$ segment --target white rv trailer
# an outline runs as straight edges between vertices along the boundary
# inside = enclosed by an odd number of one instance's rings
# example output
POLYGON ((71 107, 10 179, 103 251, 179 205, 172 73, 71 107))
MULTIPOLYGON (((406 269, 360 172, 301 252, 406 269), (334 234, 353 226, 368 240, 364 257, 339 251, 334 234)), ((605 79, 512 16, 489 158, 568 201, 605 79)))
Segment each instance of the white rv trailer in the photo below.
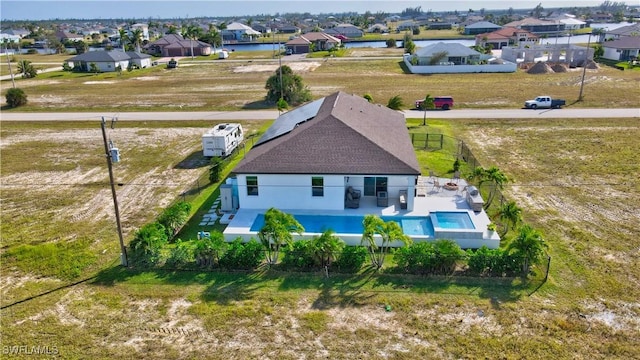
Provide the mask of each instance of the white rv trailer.
POLYGON ((217 156, 224 157, 230 155, 233 151, 243 140, 243 129, 239 123, 226 123, 224 124, 219 124, 205 133, 202 137, 203 155, 208 157, 217 156))

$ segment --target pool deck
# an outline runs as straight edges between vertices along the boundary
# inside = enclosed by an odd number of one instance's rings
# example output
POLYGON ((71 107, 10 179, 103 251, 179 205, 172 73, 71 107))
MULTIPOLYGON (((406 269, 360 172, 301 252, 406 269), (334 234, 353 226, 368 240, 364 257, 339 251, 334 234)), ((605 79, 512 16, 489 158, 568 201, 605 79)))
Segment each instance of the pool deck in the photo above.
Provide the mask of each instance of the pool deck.
MULTIPOLYGON (((465 212, 469 214, 476 229, 471 235, 468 231, 442 231, 436 238, 446 238, 454 240, 463 248, 478 248, 485 245, 491 248, 499 248, 500 238, 496 232, 489 234, 486 228, 490 221, 485 211, 473 212, 465 199, 467 183, 463 179, 457 180, 458 190, 437 189, 429 179, 425 177, 420 179, 417 188, 418 195, 414 199, 414 210, 406 210, 400 209, 400 203, 398 198, 389 198, 389 206, 378 207, 376 197, 363 197, 360 201, 360 207, 356 209, 332 210, 295 210, 279 209, 284 212, 295 215, 363 215, 372 214, 380 216, 428 216, 434 212, 465 212)), ((265 212, 266 209, 244 209, 240 208, 234 215, 224 232, 225 238, 229 241, 239 237, 246 241, 253 237, 257 238, 256 232, 250 229, 257 215, 265 212)), ((355 245, 360 244, 361 234, 336 234, 349 245, 355 245)), ((411 236, 414 241, 433 241, 435 238, 424 236, 411 236)), ((310 238, 320 234, 306 233, 299 238, 310 238)), ((442 178, 438 181, 443 184, 452 180, 449 178, 442 178)), ((438 228, 435 235, 439 234, 438 228)))

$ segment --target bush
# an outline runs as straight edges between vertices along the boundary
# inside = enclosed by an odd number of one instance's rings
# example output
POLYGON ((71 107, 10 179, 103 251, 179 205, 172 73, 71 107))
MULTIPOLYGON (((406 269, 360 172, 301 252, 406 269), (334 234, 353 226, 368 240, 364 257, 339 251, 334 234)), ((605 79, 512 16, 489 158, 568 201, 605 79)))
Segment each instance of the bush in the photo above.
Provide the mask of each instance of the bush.
POLYGON ((312 268, 316 265, 312 242, 308 240, 300 240, 295 242, 290 246, 286 247, 283 251, 282 266, 286 269, 308 270, 312 268))
POLYGON ((175 247, 171 249, 170 255, 166 261, 165 265, 171 268, 181 268, 194 260, 194 255, 193 246, 187 242, 183 242, 179 239, 177 239, 175 247))
POLYGON ((212 157, 211 162, 211 166, 209 170, 209 179, 211 183, 215 183, 221 180, 221 175, 224 169, 225 165, 223 161, 220 157, 212 157))
POLYGON ((434 272, 435 265, 436 251, 433 244, 429 242, 421 242, 419 243, 415 243, 409 246, 401 247, 394 250, 394 259, 398 268, 405 272, 417 274, 424 274, 434 272))
POLYGON ((27 96, 22 89, 18 88, 12 88, 7 91, 6 96, 6 102, 9 107, 14 108, 23 105, 27 104, 27 96))
POLYGON ((453 240, 438 240, 432 243, 428 242, 415 243, 409 246, 399 248, 394 251, 395 260, 398 268, 406 272, 417 274, 448 274, 453 272, 460 261, 465 259, 466 254, 453 240))
POLYGON ((172 239, 177 233, 187 222, 189 218, 189 214, 191 209, 191 204, 187 202, 179 202, 164 210, 158 218, 157 222, 163 226, 164 226, 166 234, 168 239, 172 239))
POLYGON ((262 245, 254 239, 252 239, 248 242, 243 244, 241 238, 238 238, 230 244, 228 249, 220 259, 220 266, 231 269, 252 269, 258 267, 264 258, 264 254, 262 245))
POLYGON ((468 271, 475 275, 496 276, 514 276, 519 270, 521 266, 521 261, 518 257, 511 255, 502 249, 490 249, 484 246, 474 251, 472 250, 467 250, 468 266, 468 271))
POLYGON ((227 252, 228 244, 224 241, 224 236, 221 232, 217 231, 212 233, 209 237, 200 238, 196 243, 194 255, 198 266, 205 267, 212 267, 220 264, 221 257, 227 252))
POLYGON ((159 261, 162 247, 167 243, 167 238, 164 226, 156 222, 144 226, 138 230, 130 244, 131 261, 135 264, 143 266, 156 265, 159 261))
POLYGON ((346 246, 340 255, 333 264, 336 270, 344 272, 349 272, 354 273, 359 271, 362 267, 366 260, 368 253, 367 249, 362 246, 346 246))

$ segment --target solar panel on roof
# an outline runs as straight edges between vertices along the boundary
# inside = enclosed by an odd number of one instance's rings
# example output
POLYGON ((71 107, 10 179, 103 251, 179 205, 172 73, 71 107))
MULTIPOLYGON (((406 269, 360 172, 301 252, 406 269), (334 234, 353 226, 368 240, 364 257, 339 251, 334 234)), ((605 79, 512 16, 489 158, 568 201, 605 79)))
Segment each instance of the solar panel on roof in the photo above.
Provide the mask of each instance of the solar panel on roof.
POLYGON ((291 131, 299 124, 308 121, 316 116, 325 98, 321 98, 312 102, 285 113, 276 119, 276 120, 255 145, 256 146, 274 139, 291 131))

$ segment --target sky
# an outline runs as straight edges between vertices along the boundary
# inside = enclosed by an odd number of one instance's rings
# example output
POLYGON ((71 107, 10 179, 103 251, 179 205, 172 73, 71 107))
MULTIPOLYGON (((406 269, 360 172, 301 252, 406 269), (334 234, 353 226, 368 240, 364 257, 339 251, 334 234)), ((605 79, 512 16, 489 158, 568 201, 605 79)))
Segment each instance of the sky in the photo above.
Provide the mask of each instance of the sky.
POLYGON ((277 0, 241 0, 229 1, 207 0, 190 1, 174 0, 113 0, 109 1, 95 0, 45 0, 37 1, 23 0, 15 1, 1 0, 0 5, 0 20, 31 20, 76 19, 147 19, 209 17, 235 17, 282 14, 294 12, 316 14, 351 12, 363 13, 367 11, 373 12, 400 13, 403 9, 420 7, 424 11, 463 11, 485 9, 530 9, 541 3, 543 8, 598 6, 605 0, 555 0, 551 1, 533 0, 490 1, 476 0, 405 1, 387 0, 354 1, 342 0, 295 0, 291 1, 277 0))

